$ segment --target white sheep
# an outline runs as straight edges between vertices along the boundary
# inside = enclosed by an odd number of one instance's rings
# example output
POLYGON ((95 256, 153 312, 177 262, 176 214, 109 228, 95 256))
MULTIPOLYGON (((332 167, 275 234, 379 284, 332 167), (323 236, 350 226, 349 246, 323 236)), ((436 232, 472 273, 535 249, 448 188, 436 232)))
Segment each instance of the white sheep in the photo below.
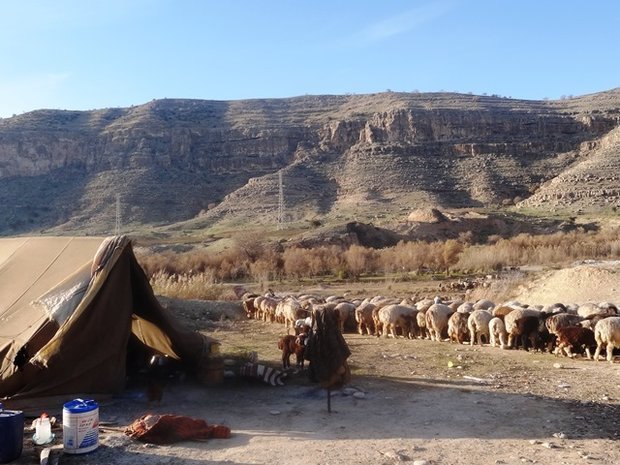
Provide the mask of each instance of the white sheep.
POLYGON ((443 337, 447 337, 448 320, 453 311, 449 306, 439 303, 432 305, 426 312, 425 316, 426 320, 426 326, 432 340, 441 341, 443 337))
POLYGON ((353 316, 356 308, 354 304, 350 302, 346 301, 340 301, 334 308, 334 310, 338 316, 338 320, 339 326, 341 333, 344 333, 345 325, 351 316, 353 316))
POLYGON ((612 362, 613 360, 613 351, 615 347, 620 348, 620 317, 609 317, 601 320, 597 323, 594 331, 595 339, 597 343, 597 347, 594 356, 594 360, 598 361, 601 350, 605 347, 607 355, 607 361, 612 362))
POLYGON ((463 303, 457 307, 456 311, 459 313, 470 313, 474 310, 473 308, 473 304, 470 302, 465 302, 463 303))
POLYGON ((470 335, 470 345, 474 345, 476 341, 482 346, 482 336, 485 336, 487 343, 490 342, 489 331, 489 322, 493 317, 490 311, 479 309, 473 311, 469 316, 467 324, 470 335))
POLYGON ((606 302, 600 304, 590 303, 581 304, 577 310, 578 315, 584 318, 590 318, 598 315, 605 316, 614 316, 617 314, 615 306, 606 302))
POLYGON ((495 303, 487 299, 481 299, 474 303, 473 308, 475 310, 490 310, 494 308, 495 307, 495 303))
POLYGON ((372 335, 375 331, 374 326, 375 328, 374 322, 372 317, 373 311, 376 307, 376 305, 372 304, 369 299, 365 299, 355 310, 355 317, 357 324, 358 332, 361 336, 365 333, 368 335, 372 335))
POLYGON ((507 334, 504 322, 501 317, 493 317, 489 322, 490 345, 493 347, 497 347, 497 343, 499 339, 499 346, 501 349, 505 349, 507 345, 507 334))
POLYGON ((413 314, 413 308, 409 306, 392 304, 381 308, 377 313, 379 322, 381 323, 383 337, 388 337, 389 334, 396 339, 396 329, 400 327, 401 333, 404 337, 408 337, 411 329, 413 314))
POLYGON ((419 330, 419 336, 424 339, 428 339, 430 338, 430 334, 426 325, 426 317, 425 315, 426 311, 419 310, 417 314, 416 315, 416 322, 418 326, 419 330))

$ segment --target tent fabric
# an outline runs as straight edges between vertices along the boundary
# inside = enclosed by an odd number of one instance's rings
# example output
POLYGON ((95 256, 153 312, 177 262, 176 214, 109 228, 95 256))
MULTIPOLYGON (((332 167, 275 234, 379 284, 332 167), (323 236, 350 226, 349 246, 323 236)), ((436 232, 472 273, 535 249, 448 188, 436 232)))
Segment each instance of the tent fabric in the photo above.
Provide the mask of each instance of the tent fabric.
POLYGON ((209 352, 210 338, 182 327, 158 302, 145 274, 134 256, 130 239, 122 236, 104 240, 68 238, 10 240, 5 244, 0 241, 0 308, 0 397, 15 399, 79 393, 112 393, 123 389, 126 377, 126 363, 130 338, 139 340, 149 353, 165 355, 178 359, 190 370, 197 368, 209 352), (48 263, 31 270, 31 284, 22 286, 6 298, 1 291, 11 288, 9 269, 22 269, 21 278, 25 278, 26 266, 19 260, 32 261, 28 249, 32 247, 45 253, 48 263), (68 314, 60 324, 51 316, 50 307, 55 309, 59 301, 68 314), (91 277, 81 299, 75 283, 90 273, 91 277), (90 261, 83 261, 85 250, 89 252, 90 261), (76 271, 70 268, 80 260, 81 264, 76 271), (54 277, 47 277, 46 272, 54 272, 54 277), (48 242, 54 250, 46 250, 48 242), (59 269, 62 263, 65 275, 59 269))

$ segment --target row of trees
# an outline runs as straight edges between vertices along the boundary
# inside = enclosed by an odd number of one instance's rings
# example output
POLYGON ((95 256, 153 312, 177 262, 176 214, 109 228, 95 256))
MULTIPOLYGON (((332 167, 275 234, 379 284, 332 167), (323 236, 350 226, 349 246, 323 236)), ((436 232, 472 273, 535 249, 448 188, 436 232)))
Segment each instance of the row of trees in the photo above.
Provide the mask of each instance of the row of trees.
POLYGON ((264 282, 274 280, 328 277, 354 279, 370 275, 441 273, 486 273, 499 270, 507 266, 540 265, 551 266, 565 264, 575 260, 620 258, 620 240, 617 230, 602 233, 582 232, 558 233, 547 235, 521 234, 512 238, 490 237, 487 243, 482 245, 470 243, 467 234, 458 239, 431 242, 417 241, 401 242, 391 248, 375 249, 354 245, 345 248, 333 245, 310 248, 287 247, 282 248, 272 243, 263 242, 254 235, 241 234, 234 238, 232 246, 219 252, 211 252, 207 249, 182 253, 139 254, 140 262, 149 276, 189 276, 205 273, 213 280, 219 282, 245 280, 264 282))

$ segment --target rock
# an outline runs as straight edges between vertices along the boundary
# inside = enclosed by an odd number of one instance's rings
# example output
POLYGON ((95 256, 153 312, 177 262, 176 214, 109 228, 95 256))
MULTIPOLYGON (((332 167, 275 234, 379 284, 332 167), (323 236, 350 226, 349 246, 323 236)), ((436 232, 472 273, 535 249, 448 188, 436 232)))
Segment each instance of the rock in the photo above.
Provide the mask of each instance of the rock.
POLYGON ((280 415, 281 412, 278 410, 271 410, 269 413, 272 415, 280 415))
POLYGON ((430 463, 426 460, 415 460, 413 463, 413 465, 430 465, 430 463))
POLYGON ((366 396, 367 395, 363 392, 358 391, 354 393, 353 392, 353 397, 357 399, 364 399, 366 396))
POLYGON ((567 437, 567 436, 564 432, 560 432, 558 433, 553 433, 553 435, 552 436, 559 439, 566 439, 567 437))
POLYGON ((561 369, 563 368, 563 364, 559 363, 555 363, 554 362, 553 367, 557 369, 561 369))

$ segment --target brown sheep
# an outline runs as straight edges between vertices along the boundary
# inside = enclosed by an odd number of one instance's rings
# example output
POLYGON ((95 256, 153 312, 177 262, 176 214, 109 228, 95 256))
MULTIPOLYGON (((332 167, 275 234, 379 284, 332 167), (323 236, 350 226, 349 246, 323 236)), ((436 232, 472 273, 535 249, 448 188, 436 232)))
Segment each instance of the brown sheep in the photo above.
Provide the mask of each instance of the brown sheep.
POLYGON ((455 342, 461 344, 469 339, 469 334, 467 324, 468 318, 470 314, 465 312, 460 312, 456 311, 458 312, 453 313, 448 320, 448 336, 451 342, 455 342))
POLYGON ((560 354, 564 351, 568 357, 574 357, 575 355, 573 351, 583 354, 584 349, 588 359, 592 359, 592 354, 591 350, 595 350, 597 345, 595 338, 594 332, 590 329, 579 326, 568 326, 558 328, 556 333, 557 337, 557 346, 555 352, 556 356, 560 354))
POLYGON ((282 365, 285 370, 290 368, 290 356, 295 353, 296 357, 296 366, 299 370, 304 368, 304 358, 306 334, 303 333, 296 336, 290 335, 282 336, 278 342, 278 347, 282 352, 282 365))

